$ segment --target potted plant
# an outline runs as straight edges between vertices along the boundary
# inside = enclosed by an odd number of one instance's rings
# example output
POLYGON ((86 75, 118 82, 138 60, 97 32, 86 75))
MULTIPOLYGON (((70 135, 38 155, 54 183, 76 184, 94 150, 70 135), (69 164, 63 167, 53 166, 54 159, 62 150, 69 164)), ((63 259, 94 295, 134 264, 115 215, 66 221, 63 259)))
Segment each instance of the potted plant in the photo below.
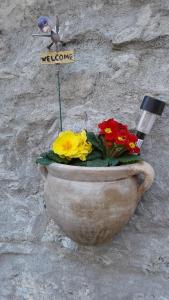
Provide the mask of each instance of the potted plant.
POLYGON ((78 243, 86 245, 94 245, 103 243, 111 239, 129 220, 136 208, 139 200, 144 192, 151 186, 154 179, 154 169, 140 158, 140 150, 137 144, 137 136, 128 130, 127 126, 120 123, 113 119, 109 119, 98 124, 99 132, 95 133, 84 130, 80 132, 64 131, 53 141, 50 151, 43 153, 37 158, 36 162, 40 165, 39 169, 45 181, 44 194, 48 213, 68 236, 78 243), (138 176, 141 172, 145 175, 142 183, 139 183, 138 176))

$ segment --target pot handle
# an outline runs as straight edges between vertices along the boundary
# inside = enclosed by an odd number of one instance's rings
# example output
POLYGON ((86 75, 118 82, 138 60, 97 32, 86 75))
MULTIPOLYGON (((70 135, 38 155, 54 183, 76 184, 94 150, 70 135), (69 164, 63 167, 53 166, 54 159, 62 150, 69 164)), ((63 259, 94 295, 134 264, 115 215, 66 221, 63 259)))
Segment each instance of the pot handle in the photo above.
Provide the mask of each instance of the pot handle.
POLYGON ((48 174, 48 170, 47 170, 46 166, 40 165, 39 168, 40 173, 44 181, 46 180, 48 174))
POLYGON ((139 185, 138 189, 139 199, 142 195, 142 194, 150 188, 154 180, 155 174, 154 170, 151 165, 146 162, 142 161, 144 162, 142 162, 136 166, 135 167, 135 174, 143 173, 144 175, 144 181, 139 185))

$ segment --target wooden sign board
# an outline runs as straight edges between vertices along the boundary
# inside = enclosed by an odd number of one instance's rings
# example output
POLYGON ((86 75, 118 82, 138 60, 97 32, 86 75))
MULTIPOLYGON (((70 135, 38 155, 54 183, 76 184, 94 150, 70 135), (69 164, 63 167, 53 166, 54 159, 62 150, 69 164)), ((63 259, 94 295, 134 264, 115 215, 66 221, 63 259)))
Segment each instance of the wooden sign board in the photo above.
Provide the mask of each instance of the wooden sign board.
POLYGON ((60 51, 56 52, 52 51, 40 53, 42 54, 40 56, 41 64, 62 64, 73 63, 75 60, 74 50, 70 50, 68 51, 60 51))

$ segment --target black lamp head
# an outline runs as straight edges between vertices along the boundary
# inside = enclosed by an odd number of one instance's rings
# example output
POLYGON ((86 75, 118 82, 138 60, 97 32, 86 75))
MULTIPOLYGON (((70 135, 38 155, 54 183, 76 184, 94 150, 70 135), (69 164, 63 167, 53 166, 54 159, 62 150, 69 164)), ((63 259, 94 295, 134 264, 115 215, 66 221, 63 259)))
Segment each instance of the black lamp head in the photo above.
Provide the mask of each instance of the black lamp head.
POLYGON ((154 114, 159 115, 161 116, 162 114, 166 103, 165 102, 155 98, 149 96, 145 96, 140 107, 140 109, 147 111, 154 114))

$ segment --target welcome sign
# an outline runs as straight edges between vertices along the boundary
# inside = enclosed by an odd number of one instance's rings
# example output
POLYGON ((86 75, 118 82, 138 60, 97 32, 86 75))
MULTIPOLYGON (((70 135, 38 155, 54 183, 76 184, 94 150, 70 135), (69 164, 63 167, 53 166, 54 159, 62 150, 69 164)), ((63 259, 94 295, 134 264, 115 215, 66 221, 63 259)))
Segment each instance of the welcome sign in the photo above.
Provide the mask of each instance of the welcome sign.
POLYGON ((62 64, 73 63, 75 61, 75 57, 74 50, 70 50, 66 51, 60 51, 56 52, 52 51, 40 53, 42 54, 40 56, 41 64, 62 64))

